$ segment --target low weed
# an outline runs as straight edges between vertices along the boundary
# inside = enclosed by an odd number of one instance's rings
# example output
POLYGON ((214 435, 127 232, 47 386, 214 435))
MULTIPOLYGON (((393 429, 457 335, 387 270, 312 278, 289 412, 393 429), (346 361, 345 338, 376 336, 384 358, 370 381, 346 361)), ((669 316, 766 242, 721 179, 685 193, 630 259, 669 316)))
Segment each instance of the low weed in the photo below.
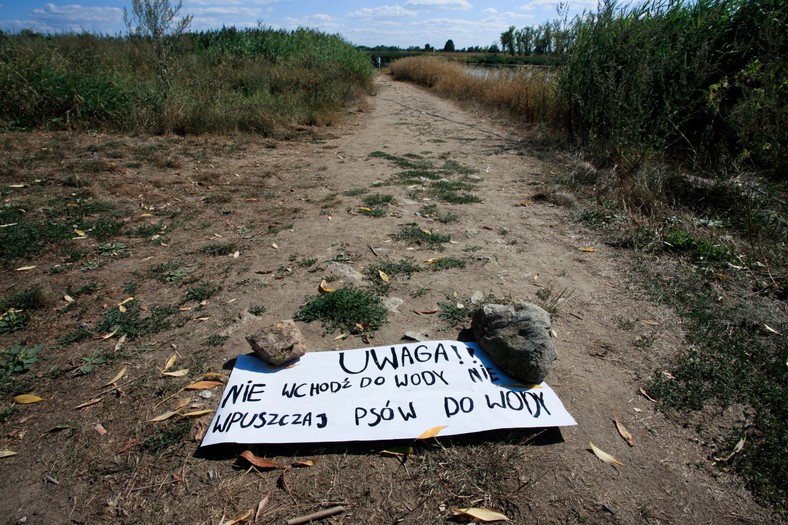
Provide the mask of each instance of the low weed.
POLYGON ((718 294, 709 293, 710 285, 708 277, 684 268, 672 268, 669 276, 650 272, 645 282, 646 289, 655 299, 672 308, 682 317, 686 340, 683 351, 668 367, 669 374, 655 372, 649 390, 667 409, 680 413, 702 409, 707 406, 729 407, 733 404, 744 404, 750 424, 745 428, 733 428, 728 435, 715 436, 719 449, 730 450, 744 432, 748 444, 725 465, 740 473, 757 495, 776 504, 784 503, 788 492, 788 463, 774 460, 784 453, 785 437, 788 432, 788 359, 783 338, 763 327, 768 326, 783 335, 788 328, 785 318, 775 311, 771 298, 727 293, 723 302, 717 300, 718 294))
POLYGON ((166 423, 165 428, 159 430, 153 435, 147 438, 142 444, 142 450, 161 456, 167 453, 173 448, 186 439, 190 432, 192 427, 191 421, 185 419, 166 423))
POLYGON ((466 262, 465 260, 449 257, 443 257, 445 258, 440 258, 431 263, 429 266, 432 271, 439 271, 458 268, 461 269, 466 267, 466 262))
POLYGON ((731 259, 731 255, 728 249, 722 246, 697 237, 687 232, 673 229, 669 231, 665 236, 664 242, 670 249, 687 254, 696 261, 721 262, 731 259))
POLYGON ((222 346, 229 338, 229 336, 219 335, 220 334, 215 334, 208 337, 205 341, 205 346, 215 347, 222 346))
POLYGON ((306 303, 296 313, 293 319, 304 322, 320 321, 327 333, 337 330, 352 332, 378 330, 387 319, 387 311, 379 297, 365 291, 354 288, 343 288, 330 293, 320 294, 307 299, 306 303))
POLYGON ((4 334, 16 332, 25 329, 30 320, 30 316, 20 310, 10 309, 0 315, 0 334, 4 334))
POLYGON ((248 308, 248 312, 252 315, 256 316, 260 316, 266 312, 266 307, 262 305, 253 305, 248 308))
POLYGON ((206 281, 202 281, 194 286, 188 286, 183 303, 184 302, 192 301, 199 302, 204 301, 216 295, 222 290, 222 286, 212 286, 210 282, 206 281))
POLYGON ((97 325, 95 331, 101 334, 115 332, 117 336, 126 335, 130 339, 135 339, 150 334, 154 334, 173 327, 173 318, 178 312, 178 308, 167 306, 155 306, 151 308, 150 313, 147 317, 142 317, 140 308, 136 301, 131 301, 123 306, 127 311, 123 312, 118 308, 112 308, 105 312, 103 318, 97 325))
POLYGON ((403 226, 398 233, 391 235, 394 240, 403 241, 410 245, 417 244, 441 251, 444 249, 443 244, 452 241, 450 236, 423 229, 417 223, 410 223, 403 226))
POLYGON ((0 298, 0 311, 5 311, 9 309, 24 310, 34 310, 42 307, 45 303, 45 297, 43 292, 39 286, 34 286, 26 290, 19 292, 8 298, 0 298))
POLYGON ((451 213, 440 213, 436 204, 429 204, 422 207, 418 212, 420 216, 431 218, 441 223, 446 224, 458 221, 459 217, 455 214, 451 213))
POLYGON ((466 325, 479 307, 471 303, 469 299, 461 300, 455 296, 447 296, 446 301, 437 302, 440 309, 439 316, 449 328, 453 328, 466 325))
POLYGON ((381 271, 390 279, 402 275, 409 279, 413 273, 419 272, 422 268, 415 263, 412 259, 402 259, 398 262, 387 260, 365 267, 362 273, 373 289, 379 295, 385 295, 388 291, 391 282, 383 279, 380 273, 381 271))
POLYGON ((155 279, 163 283, 181 283, 186 276, 190 273, 190 270, 182 269, 180 262, 172 261, 156 265, 148 269, 145 275, 150 278, 155 279))
POLYGON ((58 342, 61 346, 68 346, 74 343, 82 341, 90 338, 95 334, 82 324, 78 324, 76 328, 72 331, 66 334, 59 339, 58 342))
POLYGON ((225 256, 234 253, 238 248, 237 243, 230 241, 218 241, 209 244, 200 249, 200 252, 207 255, 216 256, 225 256))
POLYGON ((535 292, 539 300, 538 305, 546 311, 552 316, 558 315, 559 306, 573 295, 574 290, 569 291, 566 287, 557 291, 555 282, 551 281, 544 286, 540 288, 535 292))
POLYGON ((43 348, 42 344, 29 348, 16 342, 12 347, 5 350, 0 354, 0 391, 4 386, 8 382, 12 375, 19 374, 29 371, 35 363, 42 361, 38 355, 43 348))

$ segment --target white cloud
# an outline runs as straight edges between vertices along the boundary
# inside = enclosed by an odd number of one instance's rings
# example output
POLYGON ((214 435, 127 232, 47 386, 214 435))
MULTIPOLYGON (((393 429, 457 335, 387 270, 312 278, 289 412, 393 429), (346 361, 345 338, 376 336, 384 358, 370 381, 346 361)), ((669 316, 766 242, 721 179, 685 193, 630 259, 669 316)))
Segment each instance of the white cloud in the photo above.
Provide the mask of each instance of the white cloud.
POLYGON ((48 2, 41 8, 33 9, 31 15, 32 20, 45 25, 75 27, 95 27, 99 29, 103 26, 112 25, 122 20, 123 10, 119 8, 109 7, 84 7, 77 4, 58 6, 48 2))
POLYGON ((560 3, 556 0, 534 0, 520 7, 522 8, 520 9, 528 11, 541 8, 550 7, 555 7, 560 3))
POLYGON ((348 18, 378 18, 382 17, 391 18, 414 17, 418 14, 414 11, 406 9, 398 4, 394 5, 386 5, 374 8, 364 8, 348 13, 348 18))
POLYGON ((418 7, 456 9, 468 9, 473 6, 466 0, 408 0, 404 6, 418 7))
POLYGON ((338 23, 334 17, 326 14, 316 14, 300 18, 295 18, 289 17, 284 20, 286 27, 291 28, 305 27, 316 28, 324 32, 336 32, 343 27, 338 23))
POLYGON ((498 13, 497 9, 493 8, 489 8, 482 10, 482 13, 490 15, 494 15, 498 13))

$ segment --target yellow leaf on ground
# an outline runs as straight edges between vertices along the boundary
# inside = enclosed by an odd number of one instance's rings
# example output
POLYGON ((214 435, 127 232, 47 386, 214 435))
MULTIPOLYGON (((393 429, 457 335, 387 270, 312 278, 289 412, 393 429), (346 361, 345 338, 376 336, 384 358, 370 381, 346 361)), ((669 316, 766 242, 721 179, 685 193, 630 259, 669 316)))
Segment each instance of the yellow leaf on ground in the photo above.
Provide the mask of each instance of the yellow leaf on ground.
POLYGON ((580 248, 580 251, 586 252, 590 252, 589 253, 596 251, 595 250, 593 247, 587 247, 585 248, 580 248))
POLYGON ((0 458, 1 458, 11 457, 17 455, 17 453, 11 450, 7 449, 2 449, 4 450, 0 450, 0 458))
POLYGON ((390 282, 389 281, 389 277, 384 271, 379 269, 378 272, 381 279, 386 283, 390 282))
POLYGON ((112 385, 118 381, 126 374, 128 367, 129 366, 124 366, 118 373, 115 377, 105 384, 98 388, 104 388, 108 386, 112 385))
POLYGON ((615 467, 624 466, 624 464, 622 463, 613 456, 607 453, 600 449, 595 445, 591 442, 588 443, 592 451, 598 458, 607 463, 615 467))
POLYGON ((391 447, 380 452, 380 456, 395 457, 401 457, 411 455, 414 453, 414 448, 410 446, 402 446, 398 447, 391 447))
POLYGON ((19 404, 30 404, 39 402, 43 400, 41 397, 35 395, 29 394, 25 394, 23 395, 18 395, 13 398, 13 401, 19 404))
POLYGON ((66 302, 71 303, 75 301, 70 295, 66 294, 63 298, 66 302))
POLYGON ((199 381, 189 385, 184 388, 186 390, 201 390, 210 389, 214 388, 223 384, 222 382, 214 381, 199 381))
POLYGON ((162 372, 163 375, 170 377, 183 377, 187 375, 189 371, 189 369, 180 369, 180 370, 169 372, 162 372))
POLYGON ((16 269, 15 271, 28 271, 33 269, 37 267, 36 265, 31 265, 33 266, 25 266, 17 268, 16 269))
POLYGON ((441 426, 437 426, 427 430, 417 437, 416 439, 422 439, 422 440, 431 438, 437 436, 446 426, 442 424, 441 426))
POLYGON ((166 371, 174 365, 177 360, 178 356, 178 355, 174 353, 170 357, 165 364, 163 371, 166 371))
POLYGON ((102 336, 101 337, 102 340, 106 340, 113 337, 118 332, 119 328, 116 328, 116 329, 109 333, 102 336))
POLYGON ((349 333, 344 332, 335 337, 334 338, 333 340, 339 340, 347 338, 349 335, 349 333))
POLYGON ((293 467, 313 467, 315 464, 317 460, 297 460, 299 461, 294 461, 292 464, 293 467))
POLYGON ((454 508, 453 511, 458 513, 483 522, 510 521, 508 517, 500 513, 484 508, 478 508, 471 507, 464 509, 454 508))
POLYGON ((319 287, 319 292, 322 293, 331 293, 335 292, 335 289, 329 287, 325 279, 323 279, 320 284, 319 287))
POLYGON ((431 258, 424 261, 424 263, 429 264, 437 263, 438 262, 444 259, 441 257, 439 258, 431 258))
POLYGON ((176 411, 168 411, 153 418, 148 420, 150 422, 157 422, 166 420, 178 414, 178 412, 176 411))
POLYGON ((659 326, 659 322, 649 319, 644 319, 640 322, 646 325, 653 326, 659 326))
POLYGON ((267 505, 270 498, 273 493, 273 489, 268 492, 268 493, 258 504, 256 512, 254 521, 255 523, 259 522, 261 516, 263 511, 267 505))
POLYGON ((212 410, 211 410, 203 409, 205 410, 200 410, 188 412, 182 414, 182 417, 199 417, 208 414, 212 412, 212 410))
POLYGON ((626 441, 629 446, 634 446, 634 438, 630 432, 624 426, 618 419, 614 418, 613 420, 617 430, 621 437, 626 441))

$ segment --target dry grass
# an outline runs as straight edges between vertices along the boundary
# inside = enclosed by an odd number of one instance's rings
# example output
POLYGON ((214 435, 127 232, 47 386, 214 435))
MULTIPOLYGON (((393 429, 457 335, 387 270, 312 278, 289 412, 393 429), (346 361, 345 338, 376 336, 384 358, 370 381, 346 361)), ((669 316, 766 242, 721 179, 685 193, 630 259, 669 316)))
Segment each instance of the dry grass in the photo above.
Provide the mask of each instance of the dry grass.
POLYGON ((410 57, 394 62, 391 66, 391 71, 396 79, 412 81, 430 88, 434 91, 457 100, 475 103, 496 110, 501 110, 530 122, 550 122, 557 117, 552 79, 548 69, 537 67, 523 67, 508 75, 503 75, 498 78, 480 78, 469 74, 467 67, 462 64, 431 57, 410 57))

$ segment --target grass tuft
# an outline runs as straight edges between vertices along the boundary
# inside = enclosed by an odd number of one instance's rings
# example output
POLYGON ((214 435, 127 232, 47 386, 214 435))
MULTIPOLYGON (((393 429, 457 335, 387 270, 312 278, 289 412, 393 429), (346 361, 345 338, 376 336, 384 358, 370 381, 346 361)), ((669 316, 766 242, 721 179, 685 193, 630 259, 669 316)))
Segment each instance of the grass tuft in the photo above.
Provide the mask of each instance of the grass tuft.
POLYGON ((368 292, 354 288, 343 288, 331 293, 322 294, 309 298, 304 306, 300 308, 294 316, 295 320, 305 322, 320 321, 328 333, 337 330, 352 332, 359 332, 359 326, 363 327, 362 331, 371 331, 379 329, 387 319, 387 311, 378 297, 368 292))

